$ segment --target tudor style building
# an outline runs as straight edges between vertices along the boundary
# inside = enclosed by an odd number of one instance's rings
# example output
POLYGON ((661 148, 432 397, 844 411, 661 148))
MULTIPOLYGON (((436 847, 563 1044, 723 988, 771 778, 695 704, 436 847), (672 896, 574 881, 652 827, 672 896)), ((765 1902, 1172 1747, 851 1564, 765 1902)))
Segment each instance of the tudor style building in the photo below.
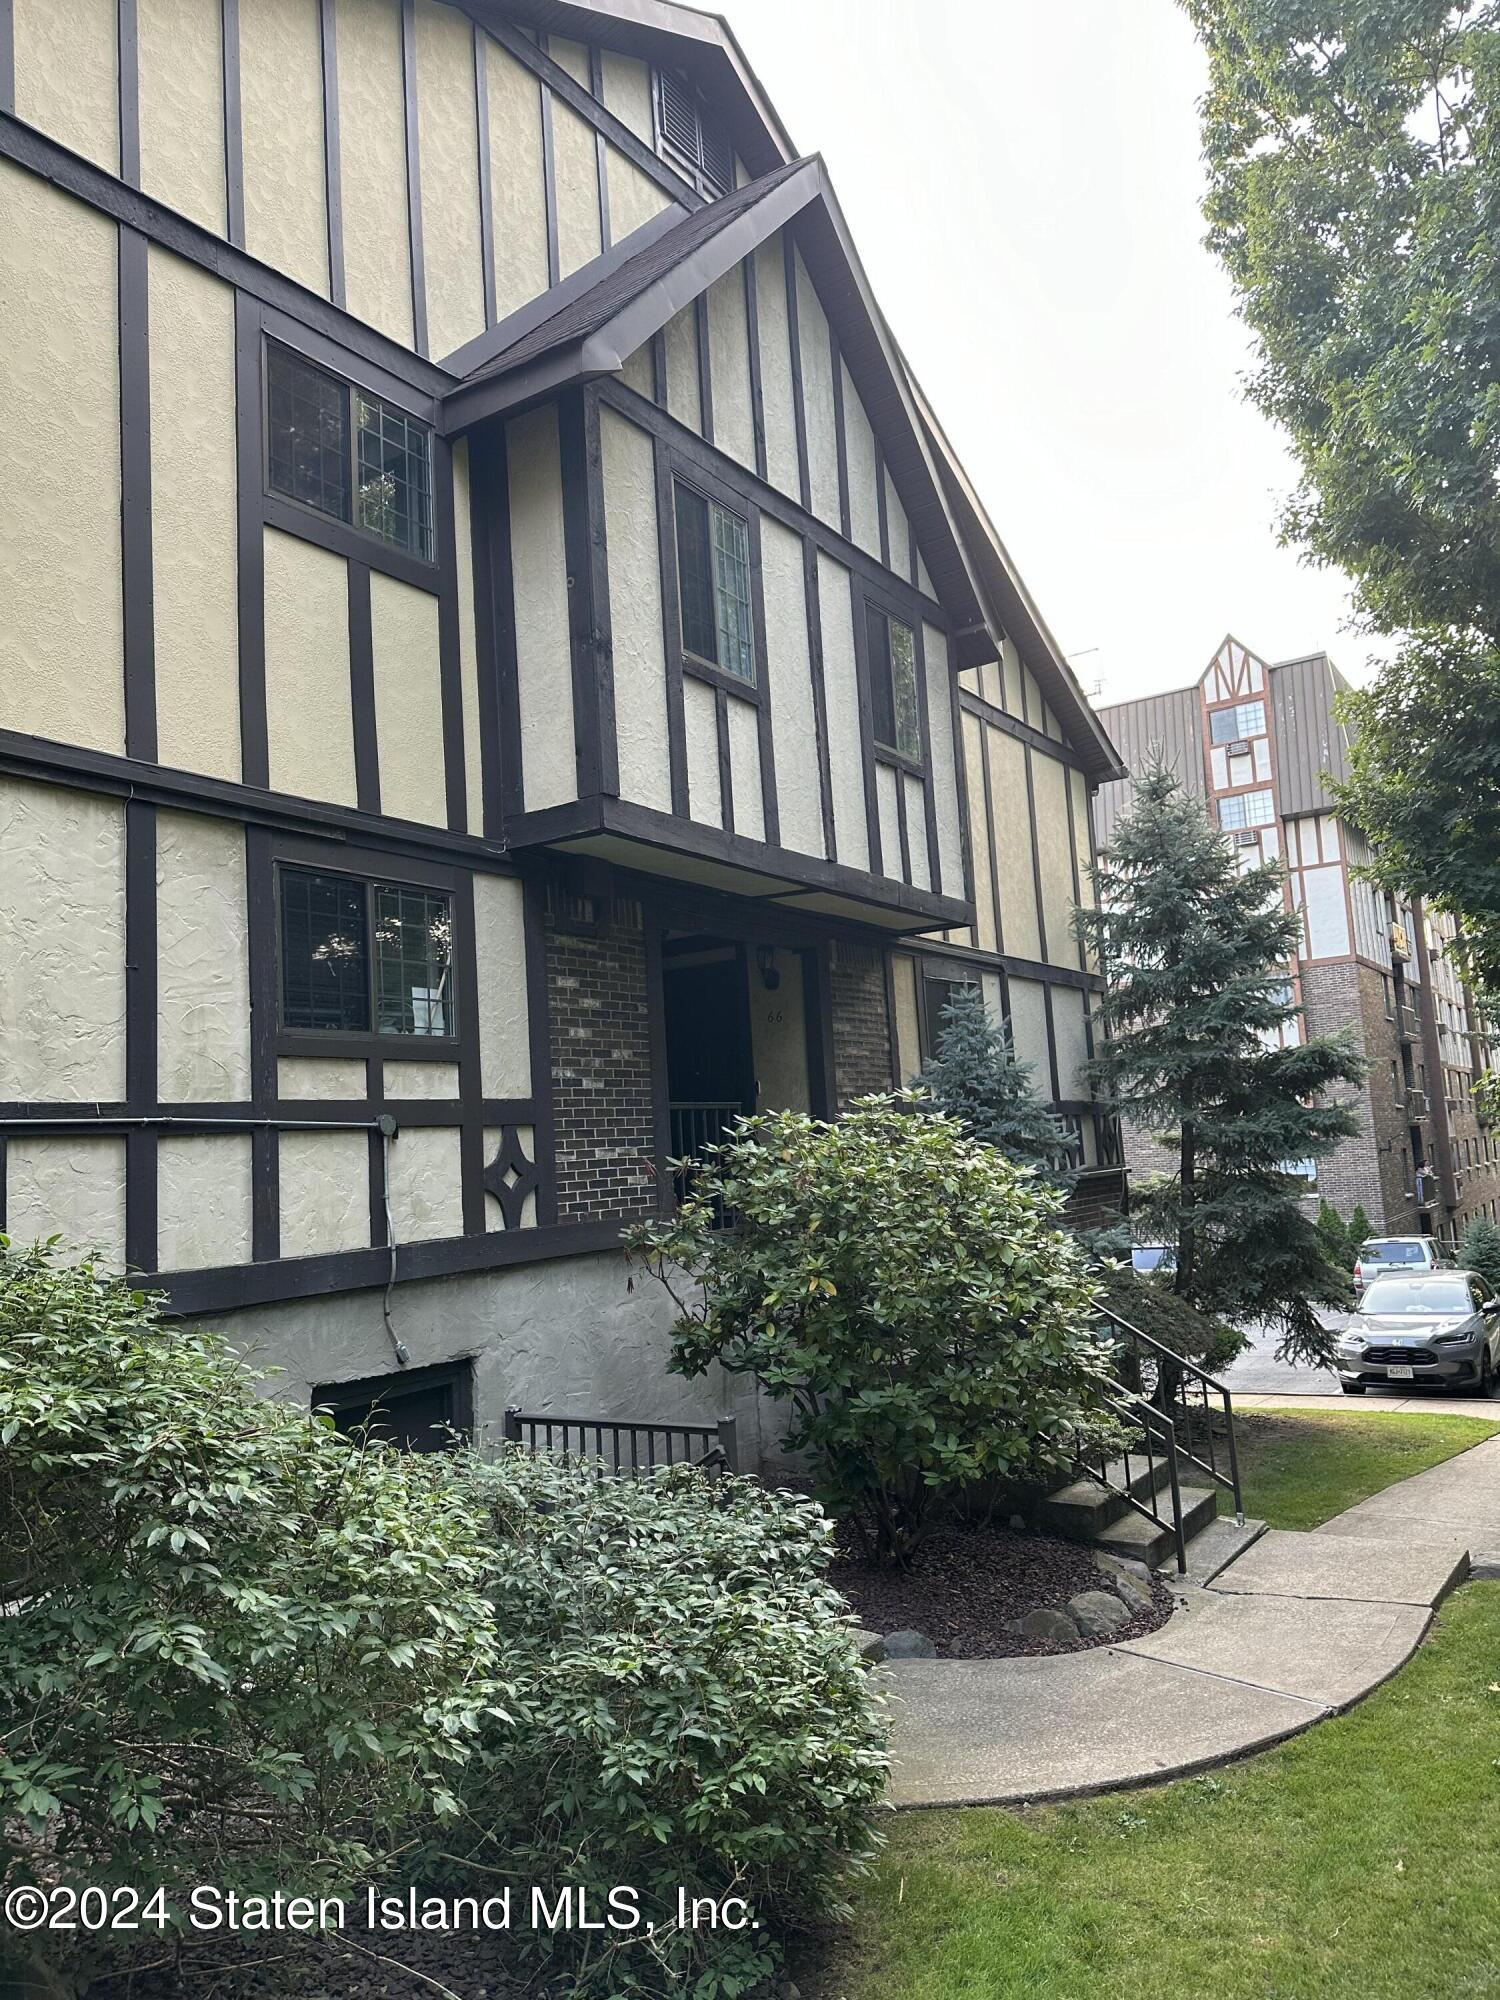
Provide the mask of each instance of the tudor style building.
POLYGON ((494 1427, 508 1403, 630 1416, 714 1410, 726 1389, 668 1383, 659 1300, 628 1285, 617 1247, 622 1222, 674 1198, 668 1164, 756 1105, 832 1110, 916 1071, 951 983, 979 979, 1076 1135, 1080 1164, 1107 1179, 1115 1156, 1087 1098, 1089 967, 1070 935, 1070 906, 1087 891, 1090 788, 1121 768, 890 337, 820 160, 798 157, 725 26, 659 0, 0 0, 0 562, 0 1201, 13 1238, 54 1234, 146 1275, 179 1314, 215 1315, 290 1395, 358 1406, 379 1389, 413 1438, 454 1417, 494 1427))
MULTIPOLYGON (((1108 708, 1101 715, 1133 773, 1163 761, 1231 837, 1246 868, 1277 860, 1287 868, 1285 896, 1303 919, 1297 955, 1286 971, 1310 1035, 1352 1029, 1369 1068, 1357 1107, 1362 1128, 1317 1166, 1313 1201, 1325 1196, 1347 1217, 1358 1203, 1378 1230, 1455 1237, 1471 1217, 1500 1215, 1500 1138, 1477 1118, 1471 1083, 1494 1060, 1488 1026, 1450 957, 1453 922, 1378 890, 1359 873, 1371 850, 1340 812, 1326 779, 1349 776, 1347 735, 1335 712, 1335 697, 1347 683, 1325 653, 1271 665, 1228 636, 1195 684, 1108 708)), ((1100 786, 1094 800, 1095 834, 1102 850, 1134 795, 1129 777, 1100 786)), ((1125 1121, 1125 1157, 1137 1174, 1161 1170, 1166 1157, 1149 1134, 1125 1121)))

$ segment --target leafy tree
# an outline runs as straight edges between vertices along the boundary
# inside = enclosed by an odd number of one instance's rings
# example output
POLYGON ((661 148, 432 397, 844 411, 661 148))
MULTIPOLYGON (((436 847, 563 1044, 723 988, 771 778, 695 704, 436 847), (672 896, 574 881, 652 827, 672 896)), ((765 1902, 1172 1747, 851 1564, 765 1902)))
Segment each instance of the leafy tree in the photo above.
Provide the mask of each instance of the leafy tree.
POLYGON ((293 1405, 257 1394, 253 1376, 216 1335, 161 1325, 155 1302, 87 1265, 63 1266, 46 1245, 23 1253, 0 1240, 0 1881, 34 1879, 262 1888, 367 1879, 378 1844, 457 1808, 451 1784, 498 1692, 495 1623, 480 1586, 489 1569, 484 1510, 459 1493, 435 1458, 355 1446, 293 1405))
POLYGON ((1424 895, 1459 918, 1471 967, 1482 985, 1500 987, 1500 229, 1500 146, 1500 7, 1495 0, 1182 0, 1209 55, 1210 87, 1203 104, 1210 243, 1227 267, 1260 350, 1251 396, 1289 435, 1303 471, 1284 529, 1315 560, 1349 572, 1367 628, 1397 638, 1391 660, 1368 689, 1345 698, 1354 769, 1342 802, 1371 838, 1386 886, 1424 895))
POLYGON ((1347 1227, 1348 1266, 1351 1272, 1363 1245, 1374 1233, 1373 1226, 1362 1204, 1357 1203, 1350 1217, 1347 1227))
POLYGON ((1500 1296, 1500 1228, 1486 1217, 1475 1217, 1466 1226, 1458 1248, 1458 1261, 1460 1268, 1473 1270, 1486 1280, 1489 1296, 1500 1296))
POLYGON ((1359 1082, 1364 1067, 1348 1033, 1280 1046, 1279 1031, 1299 1015, 1286 986, 1286 967, 1297 947, 1300 919, 1284 905, 1282 872, 1275 865, 1239 873, 1234 849, 1172 775, 1158 767, 1141 775, 1133 807, 1116 828, 1112 849, 1096 868, 1097 909, 1077 912, 1076 927, 1097 953, 1107 981, 1098 1012, 1106 1031, 1091 1069, 1097 1093, 1110 1107, 1154 1132, 1177 1153, 1177 1170, 1139 1188, 1133 1204, 1139 1227, 1175 1246, 1174 1290, 1210 1314, 1239 1319, 1259 1316, 1280 1324, 1282 1355, 1324 1360, 1331 1347, 1314 1308, 1346 1302, 1348 1283, 1300 1205, 1300 1187, 1285 1163, 1320 1157, 1358 1127, 1348 1103, 1330 1097, 1339 1084, 1359 1082))
POLYGON ((768 1396, 792 1405, 785 1447, 811 1456, 822 1501, 853 1524, 869 1554, 904 1564, 955 1494, 979 1482, 1069 1464, 1079 1442, 1096 1431, 1089 1400, 1108 1355, 1089 1326, 1096 1294, 1082 1249, 1057 1226, 1065 1197, 944 1116, 912 1117, 913 1097, 863 1099, 834 1124, 789 1111, 743 1120, 728 1143, 712 1149, 675 1217, 638 1224, 627 1236, 628 1252, 667 1287, 677 1305, 672 1369, 696 1377, 714 1366, 754 1376, 768 1396), (729 1210, 738 1220, 732 1231, 714 1229, 715 1216, 729 1210))
POLYGON ((1010 1024, 990 1018, 979 986, 959 987, 943 1010, 935 1056, 914 1086, 928 1094, 936 1111, 956 1119, 972 1137, 999 1149, 1011 1160, 1055 1175, 1066 1142, 1063 1127, 1034 1089, 1032 1066, 1016 1058, 1010 1024))
POLYGON ((1320 1200, 1315 1226, 1331 1263, 1342 1266, 1349 1259, 1349 1230, 1331 1203, 1326 1198, 1320 1200))

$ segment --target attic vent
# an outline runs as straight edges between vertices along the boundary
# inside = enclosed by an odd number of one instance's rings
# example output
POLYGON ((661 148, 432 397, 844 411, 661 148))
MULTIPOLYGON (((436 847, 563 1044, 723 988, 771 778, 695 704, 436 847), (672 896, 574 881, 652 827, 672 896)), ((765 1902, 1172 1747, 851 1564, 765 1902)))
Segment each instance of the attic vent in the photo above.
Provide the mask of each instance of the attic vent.
POLYGON ((720 197, 732 188, 734 179, 733 152, 728 137, 684 80, 665 70, 656 73, 657 152, 709 197, 720 197))

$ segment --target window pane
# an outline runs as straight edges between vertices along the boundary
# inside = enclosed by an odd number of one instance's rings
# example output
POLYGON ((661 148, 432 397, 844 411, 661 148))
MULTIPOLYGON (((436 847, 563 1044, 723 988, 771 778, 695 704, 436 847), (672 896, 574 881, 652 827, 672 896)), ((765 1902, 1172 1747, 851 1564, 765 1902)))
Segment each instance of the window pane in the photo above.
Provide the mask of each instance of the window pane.
POLYGON ((903 755, 914 760, 921 758, 921 735, 917 691, 914 635, 912 629, 897 621, 891 619, 888 623, 895 733, 893 746, 903 755))
POLYGON ((710 663, 717 663, 718 655, 711 555, 708 501, 696 492, 679 484, 675 489, 675 501, 682 642, 685 649, 710 663))
POLYGON ((340 381, 283 348, 272 345, 267 348, 269 442, 268 469, 271 489, 347 522, 350 516, 347 389, 340 381))
POLYGON ((1219 745, 1265 734, 1264 702, 1255 701, 1215 711, 1210 715, 1211 741, 1219 745))
POLYGON ((358 434, 359 526, 426 561, 432 557, 430 435, 426 426, 378 399, 356 391, 358 434))
POLYGON ((725 671, 752 684, 755 680, 749 588, 748 527, 744 520, 716 504, 711 509, 714 543, 713 547, 718 663, 725 671))
POLYGON ((1269 824, 1274 818, 1272 796, 1270 789, 1222 798, 1219 802, 1219 819, 1221 827, 1231 830, 1269 824))
POLYGON ((285 1028, 367 1032, 369 1028, 366 886, 346 878, 284 869, 280 876, 282 1017, 285 1028))
POLYGON ((892 684, 891 643, 890 625, 884 614, 871 606, 867 608, 867 628, 869 643, 872 729, 875 741, 884 747, 895 748, 895 705, 892 684))
POLYGON ((392 886, 375 887, 375 979, 378 1033, 452 1037, 456 1030, 451 971, 451 900, 445 895, 392 886))

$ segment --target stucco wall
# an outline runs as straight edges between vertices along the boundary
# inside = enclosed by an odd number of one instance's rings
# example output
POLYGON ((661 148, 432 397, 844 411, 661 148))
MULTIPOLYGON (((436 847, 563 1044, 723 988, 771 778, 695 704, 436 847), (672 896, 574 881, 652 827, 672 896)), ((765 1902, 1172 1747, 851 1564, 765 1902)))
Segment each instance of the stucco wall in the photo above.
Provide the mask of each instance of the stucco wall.
POLYGON ((255 256, 326 296, 329 282, 325 194, 321 38, 317 0, 256 0, 240 9, 240 65, 246 248, 255 256))
POLYGON ((727 700, 730 749, 730 771, 735 830, 739 836, 755 840, 765 840, 764 802, 759 737, 759 715, 755 704, 730 695, 727 700))
POLYGON ((841 516, 839 490, 838 457, 830 336, 827 319, 808 271, 798 252, 796 259, 799 341, 813 512, 823 521, 837 529, 841 516))
POLYGON ((271 788, 353 807, 357 801, 350 688, 347 565, 343 557, 269 527, 264 533, 265 674, 271 788))
POLYGON ((477 979, 479 995, 481 1069, 484 1095, 499 1098, 529 1096, 532 1086, 526 1003, 526 949, 521 882, 513 878, 484 873, 474 876, 477 979))
POLYGON ((596 135, 593 127, 555 95, 552 108, 560 274, 564 276, 600 255, 601 241, 596 135))
POLYGON ((525 808, 533 810, 576 798, 577 790, 560 465, 556 410, 547 405, 511 422, 506 429, 525 808))
POLYGON ((691 676, 685 676, 683 684, 684 722, 690 817, 699 823, 717 826, 722 824, 721 778, 718 751, 716 700, 713 688, 691 676))
POLYGON ((115 0, 17 0, 13 10, 13 35, 16 115, 108 171, 118 172, 119 150, 116 80, 117 21, 115 0))
POLYGON ((606 186, 608 198, 612 241, 619 242, 649 221, 671 203, 665 190, 612 145, 606 148, 606 186))
POLYGON ((375 699, 382 814, 443 827, 447 817, 439 653, 438 599, 430 593, 387 575, 372 571, 370 580, 375 699))
POLYGON ((866 816, 856 660, 854 645, 852 588, 849 571, 822 552, 818 553, 819 602, 834 825, 838 862, 863 870, 871 864, 866 816))
POLYGON ((415 11, 417 72, 430 115, 419 120, 423 238, 430 350, 436 357, 448 354, 485 328, 474 79, 474 40, 471 20, 459 9, 429 0, 417 0, 415 11))
POLYGON ((251 1141, 247 1135, 163 1135, 158 1148, 158 1266, 163 1272, 213 1268, 249 1262, 252 1242, 251 1141))
POLYGON ((340 90, 340 152, 346 296, 349 310, 400 342, 412 341, 412 297, 407 225, 407 191, 400 13, 397 0, 337 0, 336 17, 340 90))
POLYGON ((244 828, 202 815, 161 811, 157 818, 158 1089, 163 1102, 234 1102, 250 1096, 250 1017, 244 828))
POLYGON ((749 346, 744 271, 737 265, 710 287, 707 297, 710 367, 713 404, 714 438, 716 447, 752 471, 755 461, 749 366, 749 346))
POLYGON ((852 540, 876 560, 880 560, 879 497, 875 440, 872 428, 847 367, 840 359, 852 540))
POLYGON ((755 256, 757 319, 760 342, 761 378, 769 482, 791 498, 800 498, 800 493, 783 242, 781 234, 758 247, 755 256))
POLYGON ((497 310, 502 318, 547 287, 547 241, 541 129, 540 89, 536 77, 488 38, 486 48, 490 136, 494 169, 492 181, 497 310))
POLYGON ((662 811, 672 810, 655 478, 655 453, 651 436, 609 408, 601 410, 601 440, 609 554, 610 608, 620 780, 624 797, 662 811))
POLYGON ((124 1139, 17 1134, 9 1138, 5 1151, 7 1232, 15 1243, 26 1245, 60 1235, 64 1254, 71 1257, 96 1253, 106 1269, 123 1270, 125 1257, 125 1143, 124 1139))
POLYGON ((768 516, 762 518, 762 564, 767 652, 781 845, 798 852, 822 857, 824 849, 815 709, 813 701, 803 553, 800 538, 768 516))
POLYGON ((226 186, 224 156, 221 9, 207 4, 184 9, 177 0, 137 0, 141 186, 145 191, 214 232, 225 232, 226 186))
POLYGON ((666 364, 667 408, 674 418, 696 432, 702 432, 702 417, 695 308, 689 305, 676 314, 666 325, 663 336, 666 364))

